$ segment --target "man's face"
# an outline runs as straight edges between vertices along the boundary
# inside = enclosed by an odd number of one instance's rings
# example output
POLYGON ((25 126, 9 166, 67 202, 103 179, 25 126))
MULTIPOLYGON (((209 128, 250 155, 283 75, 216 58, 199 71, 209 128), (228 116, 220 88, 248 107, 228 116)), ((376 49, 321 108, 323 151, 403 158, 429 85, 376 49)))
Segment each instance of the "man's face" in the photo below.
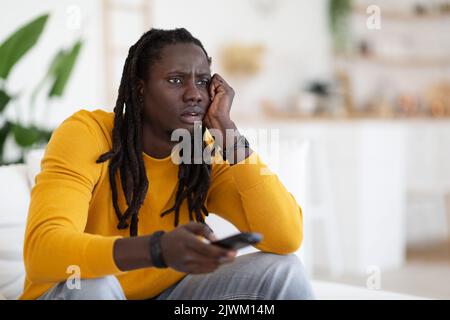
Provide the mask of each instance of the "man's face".
POLYGON ((199 46, 189 43, 168 45, 162 49, 161 59, 153 64, 148 72, 147 80, 142 82, 142 91, 144 99, 143 122, 143 129, 160 133, 171 134, 174 129, 183 128, 193 131, 194 121, 202 121, 210 103, 209 86, 211 75, 210 67, 206 55, 199 46))

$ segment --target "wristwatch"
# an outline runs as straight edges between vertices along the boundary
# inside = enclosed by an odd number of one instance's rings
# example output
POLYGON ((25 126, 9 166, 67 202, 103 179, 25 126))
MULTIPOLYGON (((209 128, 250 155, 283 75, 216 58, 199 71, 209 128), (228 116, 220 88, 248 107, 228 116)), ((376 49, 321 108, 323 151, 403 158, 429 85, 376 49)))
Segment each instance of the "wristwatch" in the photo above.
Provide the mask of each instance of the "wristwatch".
POLYGON ((150 254, 153 266, 157 268, 166 268, 168 267, 162 255, 161 248, 161 239, 162 235, 166 232, 162 231, 155 231, 151 236, 149 240, 149 244, 150 254))

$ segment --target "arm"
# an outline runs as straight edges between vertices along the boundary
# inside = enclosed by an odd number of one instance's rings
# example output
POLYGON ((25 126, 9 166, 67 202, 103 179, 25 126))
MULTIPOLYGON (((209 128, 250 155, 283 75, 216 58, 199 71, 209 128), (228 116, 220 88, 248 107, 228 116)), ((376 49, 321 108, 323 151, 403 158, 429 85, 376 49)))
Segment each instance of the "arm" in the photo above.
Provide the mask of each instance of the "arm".
POLYGON ((125 271, 149 267, 153 266, 151 259, 149 241, 151 236, 140 236, 131 238, 127 238, 117 239, 114 244, 113 250, 113 254, 115 263, 120 270, 125 271))
MULTIPOLYGON (((217 269, 220 265, 232 262, 237 253, 233 250, 227 250, 204 242, 198 239, 198 236, 202 236, 211 241, 217 240, 205 224, 192 222, 187 224, 179 226, 170 232, 163 234, 160 240, 161 255, 164 262, 170 267, 178 271, 196 274, 212 272, 217 269)), ((126 238, 116 240, 114 248, 114 257, 117 264, 121 270, 130 270, 148 267, 152 266, 149 244, 149 240, 150 236, 142 236, 140 237, 126 238)))
POLYGON ((227 164, 215 165, 213 169, 212 181, 207 200, 207 207, 208 211, 215 213, 234 224, 240 231, 262 233, 264 237, 263 241, 256 246, 259 250, 281 254, 291 253, 299 249, 303 237, 302 228, 302 211, 291 194, 284 187, 276 175, 260 175, 263 168, 268 170, 266 166, 254 151, 246 161, 232 166, 227 164))
POLYGON ((24 260, 28 278, 33 282, 57 282, 66 279, 68 275, 66 271, 69 265, 76 265, 80 268, 83 278, 91 278, 120 273, 113 259, 113 245, 118 236, 104 236, 84 233, 88 216, 89 205, 95 185, 101 174, 102 166, 95 162, 103 150, 100 150, 98 138, 92 128, 95 124, 93 119, 80 112, 63 122, 52 136, 41 164, 43 170, 36 178, 36 184, 31 193, 31 197, 24 246, 24 260))
MULTIPOLYGON (((53 134, 42 162, 42 170, 36 179, 36 184, 32 191, 24 247, 24 260, 28 279, 32 282, 57 282, 64 281, 70 275, 66 273, 68 266, 75 265, 80 268, 82 278, 94 278, 152 266, 149 241, 150 235, 128 238, 117 236, 104 236, 85 233, 91 198, 99 178, 107 167, 96 163, 97 157, 108 150, 100 150, 108 146, 101 147, 94 129, 95 125, 94 120, 88 117, 81 112, 66 120, 53 134)), ((201 235, 211 240, 214 238, 203 224, 187 224, 167 233, 161 239, 161 248, 163 256, 169 266, 179 271, 193 273, 211 272, 222 264, 231 262, 236 253, 203 243, 197 236, 201 235)))
MULTIPOLYGON (((298 249, 302 240, 302 212, 295 200, 274 174, 268 175, 269 169, 250 148, 246 148, 244 153, 235 151, 234 156, 235 161, 231 164, 217 164, 213 166, 212 183, 208 193, 207 204, 208 211, 218 214, 235 225, 240 231, 259 232, 264 235, 263 241, 255 246, 261 250, 277 253, 291 253, 298 249)), ((216 74, 212 79, 209 92, 212 101, 204 120, 207 127, 219 131, 224 139, 218 143, 223 149, 229 149, 236 141, 226 141, 226 130, 238 130, 229 115, 234 95, 234 91, 223 78, 216 74)))

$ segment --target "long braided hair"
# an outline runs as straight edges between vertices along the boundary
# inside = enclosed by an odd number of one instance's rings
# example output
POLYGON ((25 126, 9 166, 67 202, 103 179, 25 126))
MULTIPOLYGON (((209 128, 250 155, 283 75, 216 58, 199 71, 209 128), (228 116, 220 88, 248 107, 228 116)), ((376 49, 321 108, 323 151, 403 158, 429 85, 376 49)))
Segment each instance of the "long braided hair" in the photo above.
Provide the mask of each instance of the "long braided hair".
MULTIPOLYGON (((116 228, 123 229, 130 227, 130 236, 138 236, 138 214, 147 194, 149 184, 142 154, 142 119, 143 101, 139 98, 138 81, 147 79, 146 73, 153 64, 161 59, 161 51, 165 46, 180 43, 192 43, 200 47, 204 52, 210 65, 211 60, 200 41, 191 35, 186 29, 163 30, 154 28, 144 33, 134 45, 130 47, 124 67, 114 111, 114 127, 112 133, 112 150, 101 155, 96 162, 100 163, 110 160, 108 168, 114 209, 119 222, 116 228), (127 206, 126 210, 122 213, 118 205, 118 191, 115 177, 118 171, 120 175, 120 179, 127 206)), ((208 212, 204 204, 211 180, 211 165, 206 163, 202 160, 198 165, 196 160, 189 163, 180 163, 178 170, 178 184, 175 202, 171 208, 161 213, 162 217, 174 211, 174 225, 178 227, 180 210, 183 200, 187 200, 190 221, 194 220, 204 223, 203 213, 207 217, 208 212)), ((205 130, 202 125, 202 138, 205 130)), ((207 147, 203 140, 203 149, 207 147)))

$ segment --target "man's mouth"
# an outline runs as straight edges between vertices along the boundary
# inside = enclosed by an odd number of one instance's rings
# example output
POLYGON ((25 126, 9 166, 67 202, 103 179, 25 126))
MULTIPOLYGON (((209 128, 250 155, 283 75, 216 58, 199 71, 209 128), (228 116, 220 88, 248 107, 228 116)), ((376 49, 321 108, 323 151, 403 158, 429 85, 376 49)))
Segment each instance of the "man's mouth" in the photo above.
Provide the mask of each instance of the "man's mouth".
POLYGON ((195 121, 202 121, 203 119, 204 114, 203 112, 191 111, 186 111, 181 114, 181 121, 188 124, 194 124, 195 121))

